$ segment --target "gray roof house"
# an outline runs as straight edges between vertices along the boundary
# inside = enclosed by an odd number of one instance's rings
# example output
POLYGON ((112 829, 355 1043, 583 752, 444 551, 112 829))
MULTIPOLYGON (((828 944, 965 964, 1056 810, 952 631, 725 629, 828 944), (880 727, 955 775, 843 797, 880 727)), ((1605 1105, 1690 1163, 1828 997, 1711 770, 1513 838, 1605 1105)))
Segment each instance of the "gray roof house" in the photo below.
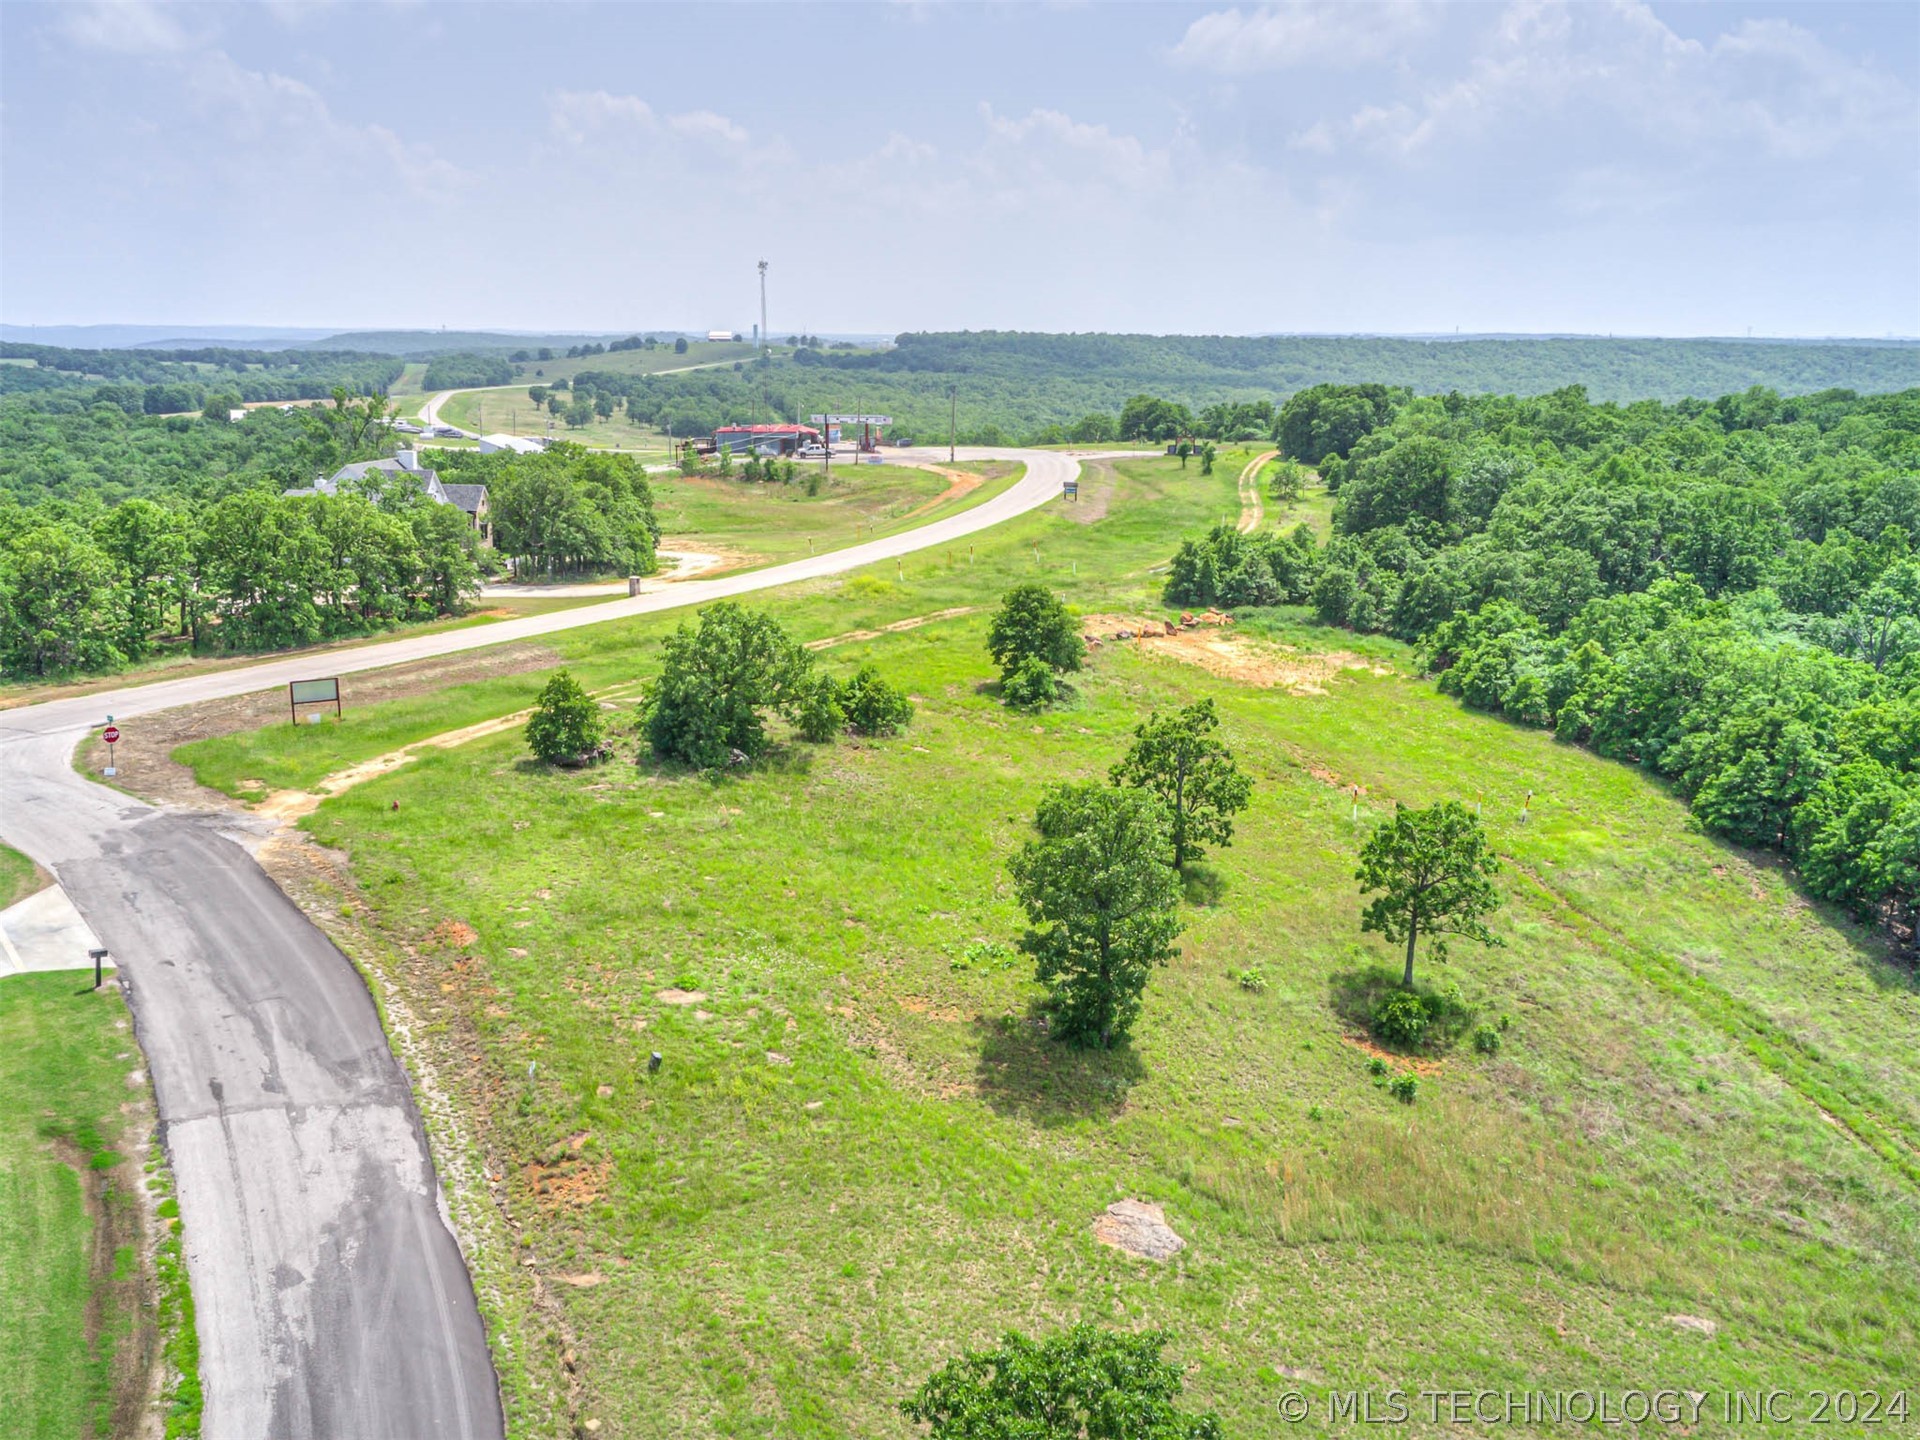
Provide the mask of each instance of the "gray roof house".
POLYGON ((403 449, 392 457, 353 463, 342 467, 329 476, 317 477, 311 486, 291 488, 282 493, 288 496, 337 495, 345 482, 355 482, 359 488, 374 492, 397 480, 417 481, 429 499, 458 508, 468 516, 471 525, 488 544, 492 539, 488 487, 483 484, 450 484, 441 482, 436 471, 421 465, 417 450, 403 449))

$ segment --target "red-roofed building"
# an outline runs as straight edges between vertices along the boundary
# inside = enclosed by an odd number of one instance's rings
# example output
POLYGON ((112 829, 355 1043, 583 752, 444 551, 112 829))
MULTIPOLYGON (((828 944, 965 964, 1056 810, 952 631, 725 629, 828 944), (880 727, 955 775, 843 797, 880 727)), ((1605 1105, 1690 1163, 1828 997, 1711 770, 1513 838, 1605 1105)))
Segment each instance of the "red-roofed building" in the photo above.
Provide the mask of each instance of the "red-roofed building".
POLYGON ((813 427, 792 423, 722 426, 714 432, 714 449, 736 453, 751 452, 770 455, 791 455, 803 445, 820 443, 821 433, 813 427))

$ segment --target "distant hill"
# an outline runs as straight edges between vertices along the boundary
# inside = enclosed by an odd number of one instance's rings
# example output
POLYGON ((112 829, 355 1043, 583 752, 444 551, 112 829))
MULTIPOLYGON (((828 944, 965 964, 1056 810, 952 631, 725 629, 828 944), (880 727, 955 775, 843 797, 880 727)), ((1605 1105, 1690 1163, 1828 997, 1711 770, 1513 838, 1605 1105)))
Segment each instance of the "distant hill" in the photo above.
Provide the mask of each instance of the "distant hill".
POLYGON ((0 323, 0 341, 77 349, 195 349, 221 346, 252 350, 273 350, 291 348, 331 334, 327 329, 236 325, 59 325, 37 326, 0 323))
POLYGON ((381 330, 337 333, 301 342, 305 348, 389 354, 412 360, 423 360, 450 353, 507 355, 517 351, 547 348, 563 353, 569 347, 595 342, 604 344, 637 333, 643 336, 650 334, 669 342, 685 332, 665 330, 528 334, 501 332, 463 331, 381 330))
POLYGON ((1286 394, 1320 382, 1385 383, 1425 393, 1464 392, 1538 394, 1578 383, 1596 400, 1713 398, 1759 385, 1796 395, 1835 387, 1883 393, 1920 386, 1920 342, 1857 339, 1813 341, 1564 337, 1425 339, 1365 336, 1166 336, 1009 332, 903 333, 893 348, 876 354, 818 357, 824 367, 871 374, 970 375, 1008 379, 1083 379, 1202 403, 1246 392, 1286 394))

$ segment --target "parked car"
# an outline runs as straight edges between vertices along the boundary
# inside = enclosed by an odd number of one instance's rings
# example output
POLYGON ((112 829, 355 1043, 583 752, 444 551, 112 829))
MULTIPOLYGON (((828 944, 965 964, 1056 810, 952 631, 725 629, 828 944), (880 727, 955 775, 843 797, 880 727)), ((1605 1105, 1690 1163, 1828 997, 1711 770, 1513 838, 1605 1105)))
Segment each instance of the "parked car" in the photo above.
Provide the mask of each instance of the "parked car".
POLYGON ((802 458, 824 458, 828 452, 825 446, 818 443, 808 443, 798 448, 797 455, 802 458))

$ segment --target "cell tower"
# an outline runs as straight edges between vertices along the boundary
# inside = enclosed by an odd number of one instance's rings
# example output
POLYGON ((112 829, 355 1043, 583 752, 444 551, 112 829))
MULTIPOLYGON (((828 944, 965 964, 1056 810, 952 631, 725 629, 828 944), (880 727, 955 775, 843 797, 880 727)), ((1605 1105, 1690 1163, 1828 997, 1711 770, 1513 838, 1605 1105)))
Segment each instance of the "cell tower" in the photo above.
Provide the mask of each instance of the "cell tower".
POLYGON ((761 312, 760 337, 764 354, 770 354, 770 337, 767 327, 766 278, 769 266, 767 261, 763 259, 758 262, 758 268, 760 287, 760 308, 761 312))

